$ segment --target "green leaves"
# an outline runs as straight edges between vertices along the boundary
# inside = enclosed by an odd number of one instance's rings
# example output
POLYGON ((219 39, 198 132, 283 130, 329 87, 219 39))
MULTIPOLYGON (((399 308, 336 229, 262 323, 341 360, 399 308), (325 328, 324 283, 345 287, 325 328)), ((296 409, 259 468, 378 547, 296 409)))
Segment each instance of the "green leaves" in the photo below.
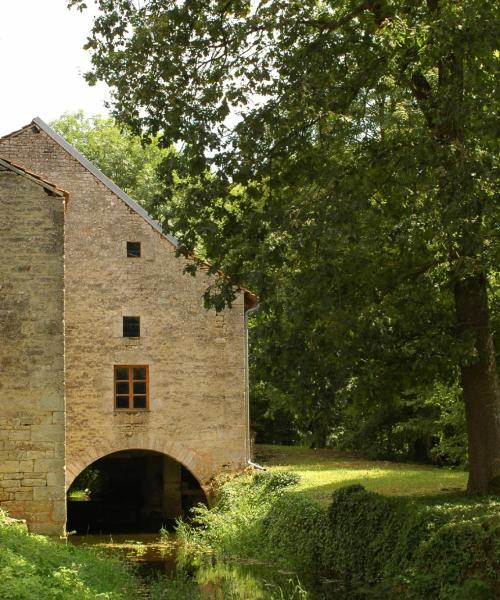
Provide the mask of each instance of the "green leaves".
MULTIPOLYGON (((458 282, 482 273, 496 280, 499 253, 496 227, 499 217, 494 191, 498 172, 496 72, 499 58, 496 36, 500 23, 494 0, 343 2, 265 0, 261 2, 181 1, 149 0, 139 6, 127 0, 103 0, 91 35, 92 77, 111 85, 115 118, 140 136, 159 136, 161 146, 183 145, 177 168, 169 157, 160 169, 168 194, 168 201, 155 203, 156 214, 179 238, 185 252, 197 251, 225 274, 205 295, 206 303, 219 309, 231 302, 234 284, 246 285, 261 297, 261 313, 252 332, 253 378, 260 392, 267 389, 269 414, 281 412, 286 398, 289 422, 297 425, 297 435, 317 445, 341 435, 346 407, 391 406, 411 390, 427 390, 456 382, 458 370, 477 358, 476 333, 457 329, 454 294, 458 282)), ((497 300, 493 302, 493 322, 498 323, 497 300)))
POLYGON ((52 127, 119 186, 147 209, 151 208, 156 198, 162 194, 163 188, 156 171, 162 161, 172 161, 171 155, 176 153, 171 149, 162 149, 157 138, 135 136, 126 129, 120 129, 113 119, 97 116, 88 118, 81 112, 64 115, 52 123, 52 127))

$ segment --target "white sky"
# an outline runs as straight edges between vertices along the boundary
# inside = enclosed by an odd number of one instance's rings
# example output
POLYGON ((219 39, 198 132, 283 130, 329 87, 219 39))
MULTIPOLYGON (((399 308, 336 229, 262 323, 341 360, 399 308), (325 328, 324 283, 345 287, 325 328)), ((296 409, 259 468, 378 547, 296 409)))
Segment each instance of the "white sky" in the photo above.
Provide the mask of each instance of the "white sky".
POLYGON ((91 1, 88 9, 82 13, 66 8, 66 0, 0 0, 0 136, 21 128, 37 116, 48 122, 67 112, 72 112, 83 109, 88 116, 107 113, 103 102, 108 97, 106 87, 101 84, 90 88, 82 77, 90 64, 88 53, 82 48, 91 28, 93 10, 91 1))

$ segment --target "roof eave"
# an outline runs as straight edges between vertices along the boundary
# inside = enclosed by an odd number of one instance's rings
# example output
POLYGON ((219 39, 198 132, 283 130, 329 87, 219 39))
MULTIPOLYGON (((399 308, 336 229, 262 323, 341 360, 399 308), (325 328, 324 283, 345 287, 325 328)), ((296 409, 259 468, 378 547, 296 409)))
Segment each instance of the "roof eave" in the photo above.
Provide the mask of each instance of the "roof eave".
POLYGON ((0 165, 2 165, 6 168, 16 173, 29 179, 38 185, 44 188, 45 190, 53 195, 63 197, 67 200, 68 196, 67 192, 59 188, 54 184, 46 180, 25 168, 5 158, 0 157, 0 165))

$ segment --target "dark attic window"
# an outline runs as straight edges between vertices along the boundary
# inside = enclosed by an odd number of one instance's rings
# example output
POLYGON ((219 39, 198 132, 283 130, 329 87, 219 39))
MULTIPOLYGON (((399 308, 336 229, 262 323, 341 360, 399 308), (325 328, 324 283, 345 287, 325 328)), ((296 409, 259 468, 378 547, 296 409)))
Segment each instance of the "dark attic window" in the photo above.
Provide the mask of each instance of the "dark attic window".
POLYGON ((140 317, 123 317, 123 337, 140 337, 140 317))
POLYGON ((127 257, 136 258, 141 257, 141 243, 139 242, 132 242, 128 241, 127 244, 127 257))

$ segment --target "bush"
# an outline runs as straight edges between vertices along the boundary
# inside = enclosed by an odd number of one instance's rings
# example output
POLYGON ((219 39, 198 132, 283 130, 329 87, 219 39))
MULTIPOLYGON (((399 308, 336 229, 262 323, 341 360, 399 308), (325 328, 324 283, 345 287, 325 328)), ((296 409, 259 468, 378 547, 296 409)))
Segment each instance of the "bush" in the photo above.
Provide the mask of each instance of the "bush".
POLYGON ((325 551, 327 569, 330 576, 338 581, 344 589, 356 590, 363 597, 454 600, 460 598, 471 600, 498 598, 498 574, 500 570, 500 521, 487 516, 477 517, 478 507, 472 502, 470 506, 456 505, 421 506, 402 499, 385 497, 366 491, 362 486, 354 485, 335 491, 328 513, 331 531, 330 546, 325 551))
POLYGON ((181 536, 200 550, 225 559, 250 558, 296 572, 302 582, 329 581, 329 595, 337 598, 402 600, 493 600, 500 597, 498 574, 500 570, 500 521, 498 500, 460 499, 449 502, 438 499, 435 503, 425 504, 400 498, 382 496, 355 485, 339 489, 333 494, 331 506, 326 510, 292 489, 297 478, 286 473, 262 473, 254 476, 237 477, 222 487, 219 501, 215 509, 198 508, 196 527, 181 524, 181 536))
POLYGON ((364 584, 372 584, 380 580, 386 564, 390 559, 398 540, 399 525, 403 518, 403 506, 394 499, 367 492, 359 484, 339 489, 334 495, 328 512, 329 522, 332 533, 331 544, 325 553, 327 557, 326 561, 330 568, 330 575, 348 587, 357 587, 364 584))
POLYGON ((410 588, 415 599, 438 598, 444 600, 492 600, 500 598, 500 518, 494 519, 475 519, 470 521, 449 523, 440 528, 426 541, 419 546, 412 568, 413 572, 410 581, 410 588))
POLYGON ((52 541, 43 536, 29 534, 25 527, 17 524, 6 524, 6 515, 0 511, 0 598, 12 600, 51 600, 56 598, 62 600, 121 600, 137 598, 138 581, 128 566, 117 558, 103 555, 92 549, 81 548, 52 541))
POLYGON ((200 505, 191 510, 191 523, 179 522, 176 532, 187 552, 193 555, 216 554, 220 557, 257 557, 261 554, 263 541, 261 530, 262 521, 274 502, 283 495, 284 491, 298 482, 299 478, 295 474, 262 472, 252 476, 243 474, 225 482, 219 489, 216 506, 212 509, 200 505))
POLYGON ((263 519, 260 530, 262 538, 267 546, 266 554, 277 564, 304 574, 308 574, 315 578, 323 569, 323 550, 329 539, 329 530, 326 512, 318 505, 299 495, 284 495, 275 501, 263 519))
POLYGON ((296 485, 300 480, 300 476, 294 473, 282 472, 271 472, 263 471, 254 475, 251 481, 251 485, 255 487, 261 487, 262 491, 266 493, 272 492, 296 485))

